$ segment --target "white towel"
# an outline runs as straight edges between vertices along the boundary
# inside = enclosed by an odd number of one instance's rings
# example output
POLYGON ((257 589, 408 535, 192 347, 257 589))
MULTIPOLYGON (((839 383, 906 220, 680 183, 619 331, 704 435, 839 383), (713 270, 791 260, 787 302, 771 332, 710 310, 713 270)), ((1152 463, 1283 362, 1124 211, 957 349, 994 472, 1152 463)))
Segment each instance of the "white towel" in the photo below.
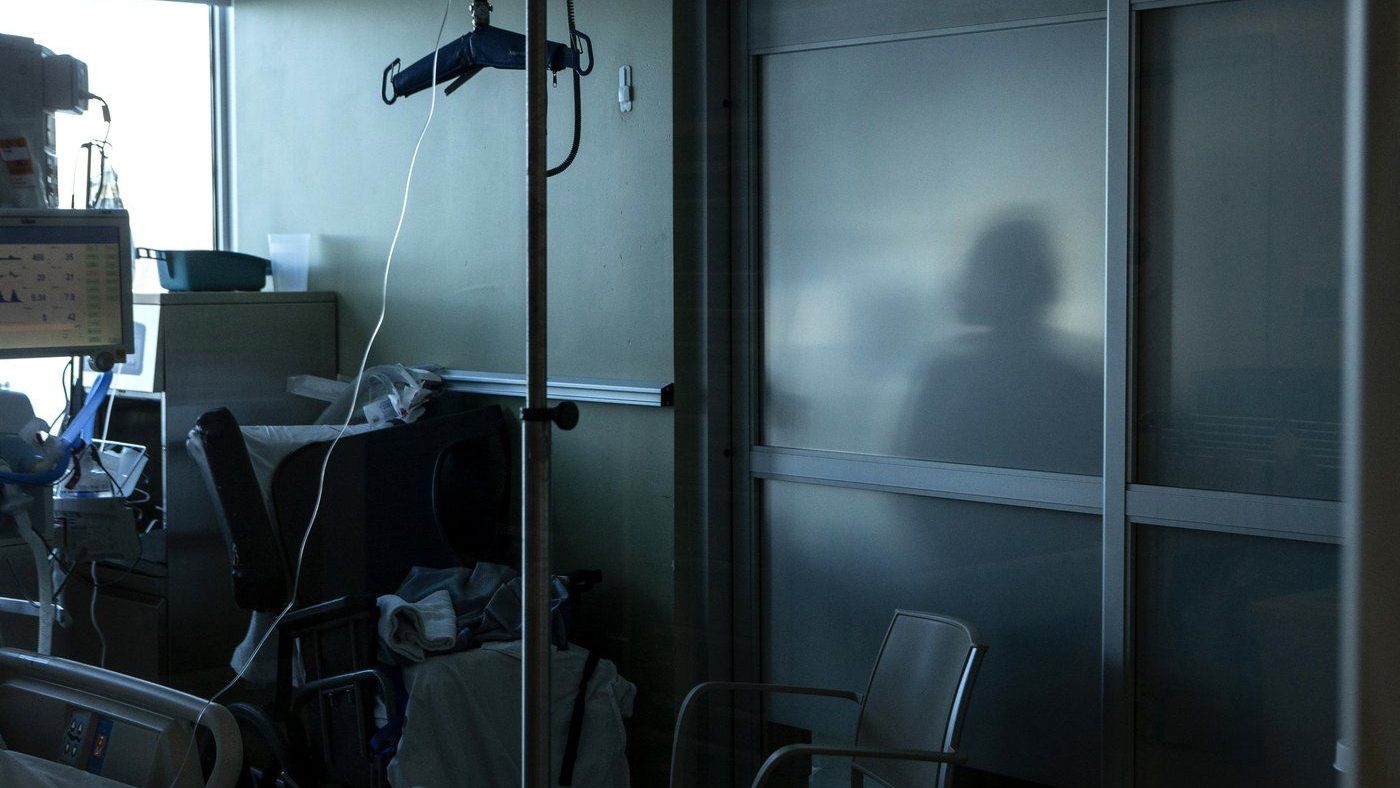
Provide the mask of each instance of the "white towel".
POLYGON ((445 590, 440 590, 415 603, 410 603, 397 596, 385 595, 377 599, 379 611, 378 634, 382 645, 393 654, 412 662, 422 662, 430 653, 450 651, 457 640, 456 616, 449 593, 445 590))

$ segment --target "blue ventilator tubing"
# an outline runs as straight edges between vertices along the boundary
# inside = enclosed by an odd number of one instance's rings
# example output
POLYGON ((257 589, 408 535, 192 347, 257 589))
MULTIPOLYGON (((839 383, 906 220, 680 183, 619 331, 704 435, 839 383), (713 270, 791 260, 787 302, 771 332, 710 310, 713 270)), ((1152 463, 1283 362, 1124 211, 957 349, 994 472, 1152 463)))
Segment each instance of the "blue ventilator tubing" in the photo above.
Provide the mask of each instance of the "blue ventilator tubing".
POLYGON ((87 401, 58 439, 62 449, 52 468, 36 473, 24 473, 0 471, 0 482, 26 485, 43 486, 56 483, 68 470, 72 456, 91 441, 97 413, 110 388, 113 373, 109 371, 101 374, 91 388, 87 401))

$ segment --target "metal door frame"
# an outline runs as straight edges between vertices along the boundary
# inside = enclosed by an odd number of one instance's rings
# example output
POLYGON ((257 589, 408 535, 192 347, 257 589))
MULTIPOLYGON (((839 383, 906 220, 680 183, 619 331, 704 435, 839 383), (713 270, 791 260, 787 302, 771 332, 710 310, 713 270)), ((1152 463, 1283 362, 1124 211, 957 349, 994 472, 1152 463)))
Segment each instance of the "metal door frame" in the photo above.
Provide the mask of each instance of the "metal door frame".
MULTIPOLYGON (((1134 712, 1132 602, 1135 525, 1229 532, 1289 540, 1341 544, 1343 506, 1334 502, 1143 485, 1131 483, 1135 290, 1133 278, 1135 166, 1136 13, 1159 8, 1236 0, 1105 0, 1099 12, 992 22, 893 35, 750 49, 748 31, 750 7, 762 0, 739 0, 731 4, 729 63, 723 64, 731 91, 729 198, 730 259, 711 258, 708 269, 711 279, 730 278, 732 311, 728 332, 732 418, 727 441, 710 435, 711 454, 732 448, 730 511, 732 515, 732 679, 757 680, 762 677, 760 605, 759 481, 773 479, 1096 514, 1102 516, 1102 616, 1103 786, 1130 786, 1133 780, 1134 712), (781 52, 1094 19, 1105 21, 1105 244, 1104 461, 1102 478, 885 458, 865 458, 756 445, 760 342, 757 313, 762 288, 756 256, 759 146, 756 77, 760 57, 781 52)), ((736 746, 752 741, 735 729, 736 746)), ((710 512, 712 529, 720 513, 710 512)))

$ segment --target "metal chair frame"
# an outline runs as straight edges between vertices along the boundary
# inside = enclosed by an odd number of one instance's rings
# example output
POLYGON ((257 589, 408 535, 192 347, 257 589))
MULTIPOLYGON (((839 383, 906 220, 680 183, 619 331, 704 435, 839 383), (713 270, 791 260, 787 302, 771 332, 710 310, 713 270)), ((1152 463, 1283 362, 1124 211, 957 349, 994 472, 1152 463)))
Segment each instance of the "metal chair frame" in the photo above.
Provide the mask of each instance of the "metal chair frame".
MULTIPOLYGON (((748 691, 769 694, 785 694, 836 698, 857 703, 860 707, 857 730, 865 714, 867 697, 879 674, 886 648, 902 616, 934 621, 961 629, 967 636, 968 648, 946 724, 942 751, 920 750, 856 744, 850 745, 792 744, 777 749, 764 761, 750 788, 762 788, 782 765, 798 757, 833 756, 868 759, 889 759, 943 764, 936 781, 937 788, 947 788, 951 783, 951 767, 966 762, 966 756, 957 750, 963 721, 973 683, 987 649, 971 626, 956 618, 915 611, 896 610, 872 669, 865 694, 847 690, 745 682, 712 681, 697 685, 687 694, 680 708, 673 737, 670 786, 676 788, 686 783, 679 777, 682 765, 682 739, 685 727, 697 699, 713 691, 748 691)), ((854 761, 852 767, 852 785, 857 788, 868 778, 888 788, 908 788, 889 784, 854 761)))

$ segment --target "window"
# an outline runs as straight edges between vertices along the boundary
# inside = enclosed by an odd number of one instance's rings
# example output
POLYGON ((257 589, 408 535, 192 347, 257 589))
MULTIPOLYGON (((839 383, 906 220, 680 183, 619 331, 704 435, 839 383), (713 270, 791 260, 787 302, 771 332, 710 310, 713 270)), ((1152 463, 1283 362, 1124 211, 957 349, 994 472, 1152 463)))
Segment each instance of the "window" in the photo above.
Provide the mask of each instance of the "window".
MULTIPOLYGON (((85 114, 56 116, 60 205, 82 207, 87 159, 82 143, 107 137, 123 203, 130 212, 135 245, 176 249, 211 248, 214 236, 214 185, 213 178, 209 8, 201 4, 132 0, 47 0, 40 4, 3 0, 4 15, 0 32, 28 37, 57 54, 69 54, 88 64, 90 90, 110 103, 112 122, 108 131, 98 101, 85 114)), ((0 362, 0 386, 26 392, 40 416, 50 417, 63 407, 63 390, 58 381, 64 358, 0 362)), ((144 261, 136 266, 133 286, 138 293, 160 290, 154 264, 144 261)))

